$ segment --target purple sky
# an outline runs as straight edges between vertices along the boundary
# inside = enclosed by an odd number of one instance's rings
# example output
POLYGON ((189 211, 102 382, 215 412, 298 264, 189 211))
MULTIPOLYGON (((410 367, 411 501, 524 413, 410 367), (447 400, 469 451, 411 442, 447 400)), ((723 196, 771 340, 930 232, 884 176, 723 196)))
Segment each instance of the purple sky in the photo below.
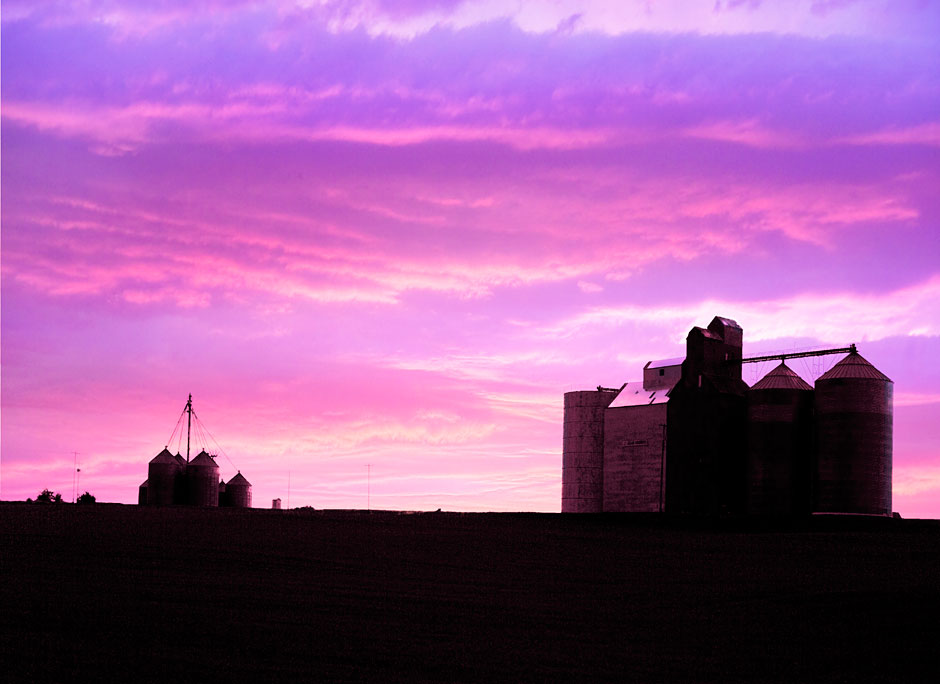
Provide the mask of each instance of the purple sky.
MULTIPOLYGON (((373 508, 556 511, 560 509, 562 393, 639 379, 645 361, 683 355, 686 332, 720 314, 736 319, 745 330, 745 353, 857 342, 861 353, 895 381, 894 508, 909 518, 940 516, 940 3, 912 0, 530 2, 433 0, 61 2, 3 0, 2 25, 2 499, 24 499, 49 486, 72 498, 73 452, 79 452, 81 486, 105 501, 131 502, 192 391, 197 412, 227 454, 218 458, 226 481, 239 468, 253 484, 256 506, 279 496, 294 506, 365 508, 369 463, 373 508)), ((829 365, 792 363, 809 380, 829 365)), ((752 384, 770 365, 744 373, 752 384)))

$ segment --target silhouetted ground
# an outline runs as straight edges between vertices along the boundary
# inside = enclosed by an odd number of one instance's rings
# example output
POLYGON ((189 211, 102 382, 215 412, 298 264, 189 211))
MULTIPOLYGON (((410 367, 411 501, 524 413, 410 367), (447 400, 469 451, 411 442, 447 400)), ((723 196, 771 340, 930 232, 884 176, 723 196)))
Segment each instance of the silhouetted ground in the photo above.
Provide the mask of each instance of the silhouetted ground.
POLYGON ((935 682, 940 612, 940 522, 823 517, 792 523, 708 521, 637 516, 566 516, 546 514, 419 514, 159 508, 99 504, 91 506, 2 504, 0 508, 0 610, 2 670, 7 681, 47 680, 206 681, 211 680, 474 682, 505 681, 777 682, 935 682))

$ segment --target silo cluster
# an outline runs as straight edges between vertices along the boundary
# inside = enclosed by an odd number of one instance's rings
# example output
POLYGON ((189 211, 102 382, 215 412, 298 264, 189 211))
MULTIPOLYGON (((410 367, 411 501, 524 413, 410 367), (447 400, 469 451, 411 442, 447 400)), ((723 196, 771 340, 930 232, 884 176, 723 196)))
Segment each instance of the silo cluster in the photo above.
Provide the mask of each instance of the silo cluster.
POLYGON ((245 508, 251 507, 251 485, 240 472, 226 485, 220 478, 220 470, 214 458, 204 450, 188 462, 179 454, 174 455, 165 448, 149 462, 147 479, 140 485, 138 503, 152 505, 184 505, 210 507, 223 506, 245 508))
POLYGON ((687 338, 686 358, 646 363, 642 383, 625 383, 621 390, 567 392, 564 397, 562 512, 622 512, 659 511, 702 514, 800 515, 814 513, 891 514, 893 382, 851 348, 742 358, 743 330, 731 319, 716 317, 707 328, 692 328, 687 338), (824 353, 848 353, 811 386, 786 365, 785 358, 824 353), (741 378, 741 363, 777 358, 782 362, 750 388, 741 378))

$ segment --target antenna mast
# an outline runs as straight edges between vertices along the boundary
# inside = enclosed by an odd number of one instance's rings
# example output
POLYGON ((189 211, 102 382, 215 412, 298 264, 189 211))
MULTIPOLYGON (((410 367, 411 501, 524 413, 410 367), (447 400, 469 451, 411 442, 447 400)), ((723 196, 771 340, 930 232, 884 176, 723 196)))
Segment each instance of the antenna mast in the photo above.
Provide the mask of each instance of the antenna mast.
POLYGON ((77 482, 78 474, 80 471, 77 465, 77 460, 78 452, 74 451, 73 452, 73 503, 75 503, 77 499, 77 490, 78 486, 77 482))
POLYGON ((187 433, 187 454, 186 458, 188 464, 189 463, 190 457, 190 437, 192 414, 192 396, 190 392, 187 403, 186 410, 188 414, 187 433))

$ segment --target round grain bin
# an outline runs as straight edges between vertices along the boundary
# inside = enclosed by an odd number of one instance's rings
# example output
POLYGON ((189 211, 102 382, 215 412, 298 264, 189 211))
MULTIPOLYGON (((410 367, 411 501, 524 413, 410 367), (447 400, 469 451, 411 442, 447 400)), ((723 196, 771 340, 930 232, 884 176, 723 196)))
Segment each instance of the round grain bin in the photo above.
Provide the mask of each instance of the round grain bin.
POLYGON ((780 516, 810 513, 811 503, 813 407, 814 393, 813 388, 782 362, 745 393, 747 408, 747 509, 750 514, 780 516))
POLYGON ((226 490, 226 484, 223 479, 219 481, 218 498, 218 506, 228 506, 228 500, 226 490))
POLYGON ((852 352, 816 380, 817 451, 813 495, 814 511, 821 512, 876 514, 889 515, 892 510, 893 392, 893 382, 857 353, 852 352))
POLYGON ((170 505, 174 503, 174 494, 177 484, 177 479, 180 474, 180 466, 171 453, 165 448, 149 462, 148 471, 147 503, 153 505, 170 505))
POLYGON ((145 480, 139 487, 138 505, 146 505, 147 503, 148 480, 145 480))
POLYGON ((244 476, 240 475, 240 471, 228 482, 226 491, 229 506, 239 508, 251 508, 251 485, 244 476))
POLYGON ((604 420, 604 411, 617 395, 617 391, 599 389, 592 391, 579 391, 569 392, 564 395, 562 498, 562 513, 580 513, 602 512, 603 504, 604 420))
POLYGON ((217 507, 219 502, 219 467, 211 456, 203 449, 187 466, 187 503, 191 505, 217 507))

